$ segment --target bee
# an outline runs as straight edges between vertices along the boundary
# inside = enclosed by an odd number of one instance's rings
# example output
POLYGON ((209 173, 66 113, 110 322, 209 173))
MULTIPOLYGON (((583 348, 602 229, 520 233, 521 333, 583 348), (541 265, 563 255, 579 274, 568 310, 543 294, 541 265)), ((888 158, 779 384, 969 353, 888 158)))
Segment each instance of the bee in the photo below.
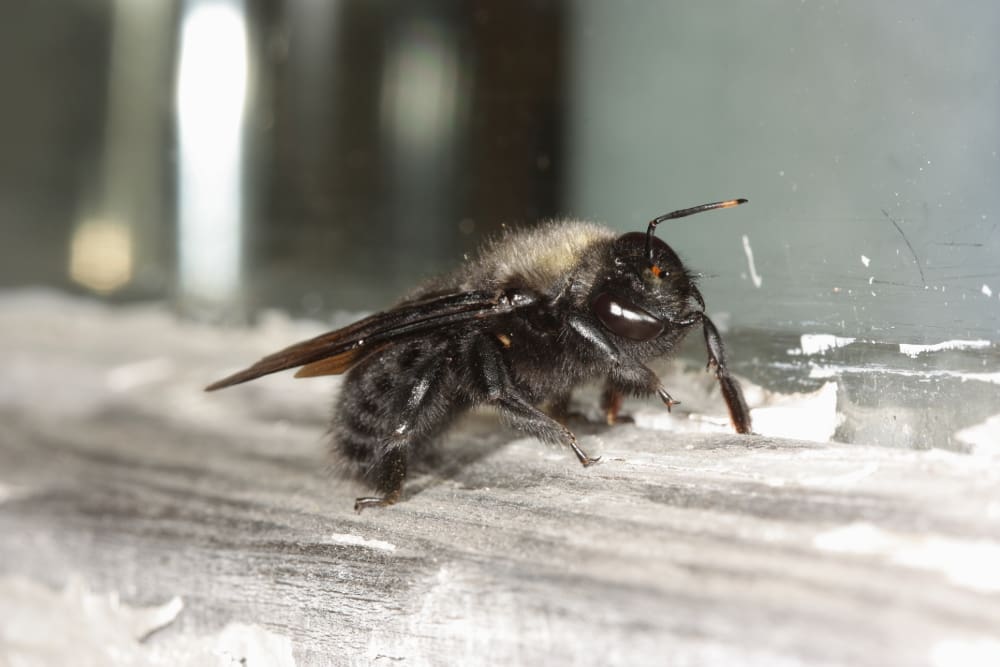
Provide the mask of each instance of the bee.
POLYGON ((692 328, 702 327, 710 368, 714 371, 736 432, 751 433, 751 417, 739 385, 726 366, 722 338, 707 313, 694 276, 654 230, 661 222, 747 202, 737 198, 674 211, 650 220, 646 231, 621 234, 591 223, 558 220, 533 229, 510 231, 484 246, 476 257, 455 271, 431 280, 393 307, 345 327, 293 345, 205 388, 212 391, 299 366, 296 378, 348 373, 336 399, 333 422, 334 449, 347 473, 375 489, 378 495, 356 499, 355 510, 399 502, 409 467, 460 413, 479 405, 492 405, 506 424, 537 439, 569 448, 585 468, 600 460, 585 453, 570 429, 539 406, 567 404, 574 386, 595 379, 606 381, 601 403, 609 423, 616 422, 623 395, 658 396, 668 409, 678 404, 645 362, 669 354, 692 328))

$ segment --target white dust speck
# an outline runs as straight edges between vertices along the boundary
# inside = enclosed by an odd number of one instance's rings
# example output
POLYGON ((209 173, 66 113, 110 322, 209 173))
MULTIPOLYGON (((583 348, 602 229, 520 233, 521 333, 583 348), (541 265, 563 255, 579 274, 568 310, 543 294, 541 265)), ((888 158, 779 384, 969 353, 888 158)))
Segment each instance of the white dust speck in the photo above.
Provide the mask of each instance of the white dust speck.
POLYGON ((349 534, 341 534, 335 533, 329 536, 329 540, 333 543, 354 546, 359 546, 367 548, 391 552, 396 550, 396 545, 381 540, 369 539, 357 535, 349 534))
POLYGON ((869 258, 863 254, 861 256, 861 260, 864 266, 867 267, 870 265, 870 258, 869 258))
POLYGON ((760 288, 762 284, 762 277, 757 272, 755 267, 753 254, 748 237, 747 235, 742 235, 742 243, 747 259, 751 278, 755 287, 760 288))

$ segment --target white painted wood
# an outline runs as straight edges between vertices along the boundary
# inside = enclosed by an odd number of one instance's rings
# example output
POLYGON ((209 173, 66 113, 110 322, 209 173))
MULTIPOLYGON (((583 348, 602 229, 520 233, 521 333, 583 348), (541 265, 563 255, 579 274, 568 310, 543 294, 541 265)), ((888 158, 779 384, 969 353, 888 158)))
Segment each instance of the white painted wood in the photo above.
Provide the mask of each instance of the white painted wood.
MULTIPOLYGON (((402 505, 355 515, 351 501, 362 489, 335 479, 326 468, 323 417, 329 403, 327 386, 280 377, 210 396, 198 391, 205 382, 310 327, 271 322, 247 334, 176 324, 157 308, 117 311, 61 298, 31 304, 9 298, 0 302, 0 380, 0 581, 17 575, 58 589, 76 575, 94 592, 117 592, 130 606, 163 605, 176 596, 184 602, 175 620, 142 644, 152 657, 240 622, 289 640, 298 664, 618 664, 777 665, 994 664, 1000 652, 1000 474, 996 457, 708 434, 672 434, 629 426, 576 428, 586 449, 604 457, 600 465, 583 470, 569 454, 511 434, 487 416, 473 416, 450 436, 439 466, 413 480, 402 505)), ((48 637, 56 646, 64 635, 56 626, 48 637)), ((15 654, 9 638, 0 656, 15 654)))

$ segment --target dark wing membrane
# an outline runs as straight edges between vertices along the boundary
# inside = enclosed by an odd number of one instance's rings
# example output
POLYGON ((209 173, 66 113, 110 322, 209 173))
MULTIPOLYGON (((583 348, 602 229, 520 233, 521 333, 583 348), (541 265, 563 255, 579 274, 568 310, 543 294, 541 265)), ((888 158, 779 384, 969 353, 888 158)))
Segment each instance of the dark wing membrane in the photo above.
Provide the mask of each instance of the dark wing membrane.
POLYGON ((344 373, 365 357, 383 347, 404 337, 456 323, 508 312, 532 300, 521 294, 513 295, 502 291, 472 291, 440 295, 402 304, 395 308, 372 315, 348 326, 293 345, 263 358, 253 365, 206 387, 206 391, 212 391, 249 381, 265 375, 304 365, 297 377, 344 373))

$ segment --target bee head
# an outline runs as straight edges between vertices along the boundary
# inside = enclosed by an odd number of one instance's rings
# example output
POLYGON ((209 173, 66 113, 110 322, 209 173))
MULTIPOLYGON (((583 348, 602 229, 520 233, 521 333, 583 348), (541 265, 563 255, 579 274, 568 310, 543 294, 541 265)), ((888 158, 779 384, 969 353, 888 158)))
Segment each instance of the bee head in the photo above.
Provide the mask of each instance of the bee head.
POLYGON ((704 311, 704 302, 691 277, 672 248, 655 235, 655 229, 662 222, 720 208, 727 208, 746 203, 747 199, 732 199, 675 211, 660 216, 650 221, 646 233, 637 232, 627 233, 618 238, 613 247, 615 269, 590 302, 592 311, 607 329, 620 336, 637 341, 648 341, 660 335, 669 323, 681 325, 691 322, 691 310, 698 306, 704 311))

